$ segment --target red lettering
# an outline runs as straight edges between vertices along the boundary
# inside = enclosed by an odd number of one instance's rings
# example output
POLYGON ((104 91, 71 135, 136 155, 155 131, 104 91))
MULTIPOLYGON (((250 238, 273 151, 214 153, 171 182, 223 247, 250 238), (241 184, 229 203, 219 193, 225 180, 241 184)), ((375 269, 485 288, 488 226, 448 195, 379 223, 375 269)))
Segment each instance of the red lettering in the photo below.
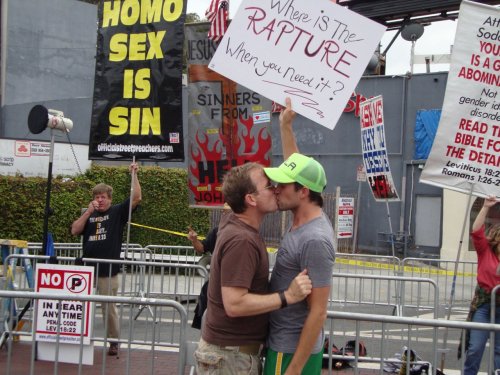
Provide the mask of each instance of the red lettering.
POLYGON ((339 70, 341 68, 338 68, 339 64, 344 64, 348 66, 349 66, 352 64, 347 60, 343 58, 347 55, 353 56, 351 57, 357 58, 357 56, 353 54, 346 50, 347 51, 344 51, 339 59, 335 65, 334 70, 335 71, 344 76, 348 78, 350 77, 349 75, 339 70))

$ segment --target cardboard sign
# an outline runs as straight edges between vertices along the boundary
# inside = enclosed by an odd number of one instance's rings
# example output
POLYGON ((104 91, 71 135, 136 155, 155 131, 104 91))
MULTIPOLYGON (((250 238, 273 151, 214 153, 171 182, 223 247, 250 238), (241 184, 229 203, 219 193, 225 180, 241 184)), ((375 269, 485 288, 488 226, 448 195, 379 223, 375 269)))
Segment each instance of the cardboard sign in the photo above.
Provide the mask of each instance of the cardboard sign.
POLYGON ((330 129, 334 128, 385 30, 385 27, 328 0, 244 0, 235 16, 209 65, 209 68, 283 105, 286 97, 291 97, 294 110, 306 117, 330 129))

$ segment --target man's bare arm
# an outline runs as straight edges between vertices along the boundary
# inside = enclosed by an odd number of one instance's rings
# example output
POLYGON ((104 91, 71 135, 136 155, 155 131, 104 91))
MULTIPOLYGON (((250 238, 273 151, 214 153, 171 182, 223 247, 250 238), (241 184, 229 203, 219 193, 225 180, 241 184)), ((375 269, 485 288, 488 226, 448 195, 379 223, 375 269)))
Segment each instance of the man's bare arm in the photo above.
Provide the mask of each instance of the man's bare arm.
POLYGON ((142 198, 142 193, 140 184, 137 176, 138 166, 136 163, 132 163, 129 167, 130 173, 131 171, 132 181, 132 187, 133 191, 132 193, 131 200, 132 208, 134 208, 141 202, 142 198))
POLYGON ((329 286, 326 287, 314 288, 313 287, 312 292, 308 298, 309 308, 309 312, 301 332, 297 348, 293 356, 292 360, 285 373, 285 375, 300 375, 304 366, 309 358, 315 343, 320 333, 327 315, 327 307, 330 290, 329 286))
POLYGON ((280 124, 280 132, 281 136, 283 153, 284 159, 286 159, 294 153, 298 153, 299 151, 293 131, 293 121, 296 117, 296 113, 292 109, 291 99, 288 96, 286 99, 286 107, 282 111, 279 116, 280 124))
POLYGON ((98 202, 93 200, 89 203, 88 207, 82 215, 76 220, 72 223, 71 230, 71 234, 77 236, 75 235, 79 235, 83 232, 86 223, 89 218, 94 211, 97 206, 98 208, 98 202))
POLYGON ((187 236, 188 240, 192 243, 193 247, 198 254, 203 254, 205 250, 203 244, 197 237, 197 233, 190 227, 188 227, 188 234, 187 236))
MULTIPOLYGON (((225 310, 227 315, 231 317, 236 317, 251 316, 265 313, 279 309, 281 306, 281 299, 278 292, 267 294, 260 294, 250 293, 247 288, 233 287, 222 287, 222 297, 225 310)), ((311 281, 307 275, 307 271, 305 270, 298 274, 284 293, 288 304, 296 303, 303 300, 311 293, 312 285, 311 281)))

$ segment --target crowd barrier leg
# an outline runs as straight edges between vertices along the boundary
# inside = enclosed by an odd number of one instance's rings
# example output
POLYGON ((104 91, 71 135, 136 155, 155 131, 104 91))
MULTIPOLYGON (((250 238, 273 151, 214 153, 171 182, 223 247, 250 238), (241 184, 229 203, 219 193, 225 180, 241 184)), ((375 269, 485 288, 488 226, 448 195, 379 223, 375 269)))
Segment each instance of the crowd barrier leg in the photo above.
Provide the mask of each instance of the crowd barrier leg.
MULTIPOLYGON (((8 290, 16 290, 17 288, 15 276, 16 272, 17 260, 13 258, 9 260, 8 257, 13 254, 16 255, 28 255, 28 245, 27 241, 19 240, 8 240, 0 239, 2 261, 4 266, 4 284, 3 289, 8 290)), ((30 308, 31 302, 29 300, 18 315, 18 307, 15 299, 8 298, 3 302, 3 320, 4 330, 0 337, 0 350, 4 345, 10 332, 20 331, 24 325, 23 317, 30 308)), ((22 258, 20 262, 26 277, 28 288, 34 289, 34 279, 33 270, 30 259, 26 258, 22 258)))

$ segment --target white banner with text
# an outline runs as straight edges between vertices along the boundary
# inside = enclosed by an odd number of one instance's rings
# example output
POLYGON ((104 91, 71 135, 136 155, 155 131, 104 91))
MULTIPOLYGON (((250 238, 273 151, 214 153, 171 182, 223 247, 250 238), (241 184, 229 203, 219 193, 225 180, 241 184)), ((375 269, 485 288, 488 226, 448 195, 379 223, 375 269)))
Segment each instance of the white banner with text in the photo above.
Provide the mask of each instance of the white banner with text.
POLYGON ((461 5, 442 112, 436 136, 430 154, 420 178, 420 182, 479 196, 500 195, 500 102, 497 96, 500 83, 500 52, 498 20, 500 17, 500 9, 493 7, 467 1, 463 1, 461 5))

